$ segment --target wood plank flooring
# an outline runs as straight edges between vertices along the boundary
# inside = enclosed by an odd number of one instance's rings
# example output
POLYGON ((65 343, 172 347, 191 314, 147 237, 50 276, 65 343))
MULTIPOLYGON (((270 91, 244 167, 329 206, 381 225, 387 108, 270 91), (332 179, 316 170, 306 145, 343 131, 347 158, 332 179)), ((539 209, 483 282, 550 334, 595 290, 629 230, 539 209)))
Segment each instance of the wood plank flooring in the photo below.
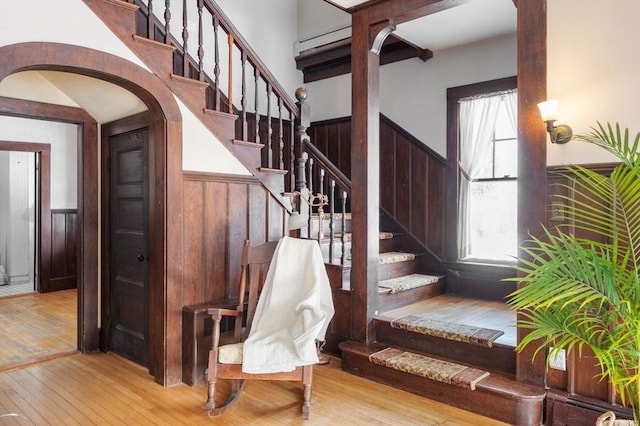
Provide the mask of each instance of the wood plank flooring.
MULTIPOLYGON (((329 365, 318 366, 315 370, 311 419, 303 422, 300 415, 302 389, 299 383, 283 382, 248 382, 237 404, 220 417, 209 419, 200 416, 206 393, 205 386, 193 387, 182 385, 165 388, 155 383, 144 369, 113 354, 77 354, 51 360, 20 369, 0 373, 0 425, 48 424, 59 425, 135 425, 142 424, 175 425, 320 425, 348 424, 361 425, 502 425, 502 423, 426 399, 349 374, 341 370, 339 359, 333 358, 329 365)), ((220 387, 222 392, 228 392, 229 386, 223 382, 220 387)))
POLYGON ((379 315, 380 318, 393 319, 408 315, 420 315, 435 320, 450 322, 479 327, 501 330, 505 333, 497 339, 496 343, 515 347, 517 341, 516 312, 512 310, 503 302, 464 298, 454 295, 446 294, 424 300, 399 308, 385 312, 379 315))
POLYGON ((42 294, 36 293, 0 298, 0 371, 27 363, 40 361, 48 358, 75 351, 77 347, 77 290, 66 290, 62 291, 42 294))

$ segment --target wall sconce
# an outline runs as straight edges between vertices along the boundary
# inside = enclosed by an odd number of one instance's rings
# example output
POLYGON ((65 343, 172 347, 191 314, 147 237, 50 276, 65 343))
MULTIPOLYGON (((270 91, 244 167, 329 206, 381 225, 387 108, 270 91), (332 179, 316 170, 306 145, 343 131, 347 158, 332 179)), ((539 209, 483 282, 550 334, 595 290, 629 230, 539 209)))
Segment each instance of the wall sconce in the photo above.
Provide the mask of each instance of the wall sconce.
POLYGON ((571 127, 565 124, 556 124, 559 101, 555 100, 550 100, 538 104, 541 116, 547 127, 547 132, 549 133, 551 142, 558 144, 564 144, 571 140, 573 133, 571 127))

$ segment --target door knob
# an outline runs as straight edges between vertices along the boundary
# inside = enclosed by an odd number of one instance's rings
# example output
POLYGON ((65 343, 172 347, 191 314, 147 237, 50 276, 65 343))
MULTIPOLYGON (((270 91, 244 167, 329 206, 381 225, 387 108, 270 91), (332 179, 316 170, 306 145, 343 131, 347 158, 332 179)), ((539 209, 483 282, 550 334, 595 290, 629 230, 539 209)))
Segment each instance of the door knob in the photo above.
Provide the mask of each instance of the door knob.
POLYGON ((139 254, 137 258, 139 262, 143 262, 145 259, 144 255, 140 254, 139 254))

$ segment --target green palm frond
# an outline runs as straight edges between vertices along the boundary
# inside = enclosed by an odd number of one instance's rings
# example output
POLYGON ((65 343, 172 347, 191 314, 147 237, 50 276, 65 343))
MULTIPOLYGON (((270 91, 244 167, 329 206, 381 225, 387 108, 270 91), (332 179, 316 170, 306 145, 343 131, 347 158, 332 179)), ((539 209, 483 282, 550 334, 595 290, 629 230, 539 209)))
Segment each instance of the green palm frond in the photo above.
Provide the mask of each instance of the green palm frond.
POLYGON ((567 183, 563 188, 568 195, 558 195, 556 205, 563 223, 552 229, 543 228, 541 237, 533 237, 522 246, 522 257, 517 268, 518 276, 508 280, 518 283, 518 289, 509 296, 507 304, 519 311, 517 326, 529 332, 518 342, 517 351, 531 345, 536 345, 534 356, 549 347, 562 348, 581 353, 584 347, 589 347, 598 360, 602 373, 601 378, 608 378, 623 399, 627 398, 634 411, 635 420, 640 419, 640 132, 632 140, 627 129, 621 130, 619 125, 599 124, 590 134, 575 138, 599 146, 619 157, 621 162, 608 177, 581 166, 569 166, 566 173, 567 183))
POLYGON ((605 126, 598 122, 596 127, 594 127, 590 133, 583 135, 576 135, 573 139, 584 141, 598 146, 608 151, 614 155, 629 167, 637 167, 640 163, 640 133, 637 134, 632 142, 629 138, 629 132, 627 128, 622 132, 617 122, 614 127, 609 123, 605 126))

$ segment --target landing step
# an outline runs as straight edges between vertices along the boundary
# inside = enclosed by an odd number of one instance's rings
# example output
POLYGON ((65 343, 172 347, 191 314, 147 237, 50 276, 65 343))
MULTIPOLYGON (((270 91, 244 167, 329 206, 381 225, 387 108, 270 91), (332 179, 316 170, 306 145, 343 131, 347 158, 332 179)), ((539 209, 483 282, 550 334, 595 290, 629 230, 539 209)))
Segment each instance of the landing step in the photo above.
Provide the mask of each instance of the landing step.
MULTIPOLYGON (((342 352, 343 370, 431 399, 511 424, 524 425, 540 425, 542 421, 543 403, 545 396, 545 388, 520 383, 508 377, 491 372, 488 376, 483 373, 475 373, 478 369, 473 366, 450 360, 446 358, 415 353, 396 360, 396 364, 401 365, 401 361, 414 358, 419 360, 409 368, 399 369, 387 367, 387 362, 377 363, 370 361, 371 356, 389 347, 389 345, 377 343, 367 345, 351 341, 343 341, 339 346, 342 352), (461 386, 462 382, 469 381, 449 380, 457 383, 451 384, 429 378, 422 371, 425 364, 440 365, 442 376, 451 377, 452 375, 446 372, 448 365, 453 365, 460 376, 453 375, 453 377, 462 377, 468 372, 470 376, 479 375, 485 376, 474 380, 476 390, 472 390, 470 385, 461 386), (415 375, 413 370, 421 373, 415 375)), ((406 353, 403 348, 391 347, 399 353, 406 353)))
POLYGON ((378 288, 378 294, 392 294, 437 283, 442 276, 418 274, 412 274, 385 280, 379 281, 378 288))

